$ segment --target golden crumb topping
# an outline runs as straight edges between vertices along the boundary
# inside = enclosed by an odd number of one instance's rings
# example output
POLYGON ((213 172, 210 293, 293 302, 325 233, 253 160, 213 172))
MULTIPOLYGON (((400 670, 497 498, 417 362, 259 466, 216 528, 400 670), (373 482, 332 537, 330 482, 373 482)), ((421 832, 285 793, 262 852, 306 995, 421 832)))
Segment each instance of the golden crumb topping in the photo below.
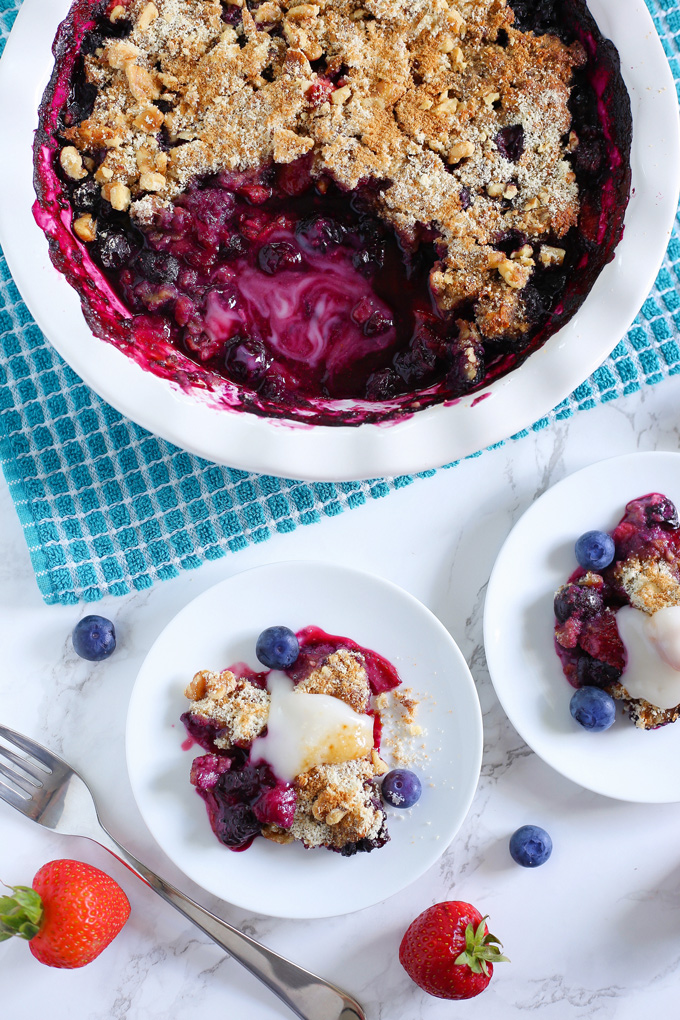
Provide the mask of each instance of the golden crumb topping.
POLYGON ((371 693, 363 658, 359 653, 345 649, 340 649, 327 657, 322 666, 311 673, 307 678, 296 685, 295 691, 300 693, 323 694, 335 697, 349 705, 355 712, 364 713, 370 708, 371 693))
POLYGON ((654 558, 641 559, 633 556, 617 564, 614 574, 626 592, 632 606, 651 615, 661 609, 680 604, 680 578, 677 566, 672 565, 662 559, 654 558))
POLYGON ((198 672, 185 690, 185 696, 191 700, 190 713, 222 724, 223 732, 214 741, 218 747, 227 749, 233 746, 247 746, 266 728, 269 710, 270 694, 246 680, 238 678, 228 669, 219 673, 207 671, 198 672))
POLYGON ((251 171, 309 156, 314 176, 326 175, 346 190, 373 181, 375 211, 398 230, 405 245, 434 239, 442 258, 430 276, 435 299, 444 312, 474 300, 474 321, 458 324, 473 342, 479 329, 486 338, 520 336, 528 330, 522 293, 536 266, 532 247, 518 242, 516 250, 501 252, 494 245, 500 235, 515 231, 543 244, 536 258, 544 264, 559 264, 565 253, 556 243, 578 221, 578 187, 566 155, 577 143, 567 105, 572 71, 586 59, 579 43, 567 46, 555 37, 514 30, 512 9, 502 0, 269 0, 229 0, 236 17, 223 19, 224 6, 216 0, 133 0, 121 15, 117 6, 110 18, 129 17, 133 26, 128 38, 112 40, 85 58, 86 76, 99 89, 91 116, 63 132, 68 143, 65 172, 77 180, 90 169, 110 204, 146 223, 196 176, 251 171))
POLYGON ((369 757, 333 765, 319 766, 297 777, 295 784, 298 794, 294 823, 290 831, 294 837, 309 847, 323 845, 338 848, 365 838, 375 838, 383 826, 384 814, 371 784, 376 775, 374 762, 369 757))

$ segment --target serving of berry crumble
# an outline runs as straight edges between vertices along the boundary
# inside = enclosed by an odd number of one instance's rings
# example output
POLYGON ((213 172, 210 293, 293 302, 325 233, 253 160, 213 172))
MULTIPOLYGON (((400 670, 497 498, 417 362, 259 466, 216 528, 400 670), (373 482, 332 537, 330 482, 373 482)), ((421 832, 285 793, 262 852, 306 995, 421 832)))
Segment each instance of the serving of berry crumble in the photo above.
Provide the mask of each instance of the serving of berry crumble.
MULTIPOLYGON (((380 754, 380 716, 373 706, 373 697, 393 690, 401 681, 393 666, 378 654, 355 644, 351 639, 332 636, 313 626, 295 634, 287 632, 297 649, 293 662, 285 656, 280 667, 257 673, 240 663, 222 672, 200 671, 184 691, 191 705, 181 718, 191 739, 207 752, 193 760, 190 780, 206 804, 210 823, 217 838, 232 850, 246 850, 258 835, 281 844, 297 841, 307 848, 324 847, 347 857, 381 847, 389 840, 378 779, 389 771, 380 754)), ((275 661, 261 654, 258 640, 258 658, 275 661)))
MULTIPOLYGON (((621 702, 631 721, 640 729, 653 729, 675 722, 680 714, 680 529, 676 507, 668 497, 659 493, 650 493, 628 502, 621 520, 612 533, 589 531, 576 542, 576 552, 580 565, 555 595, 555 646, 566 677, 575 688, 596 688, 621 702)), ((594 713, 587 713, 585 728, 602 729, 601 708, 596 704, 594 713)))
POLYGON ((315 4, 289 0, 76 0, 55 41, 55 69, 42 101, 35 145, 36 218, 49 239, 52 260, 79 292, 89 326, 148 369, 187 388, 210 389, 223 405, 265 415, 328 424, 354 424, 393 417, 473 391, 516 366, 576 311, 619 240, 629 189, 630 107, 614 47, 602 37, 582 0, 477 0, 319 0, 315 4))

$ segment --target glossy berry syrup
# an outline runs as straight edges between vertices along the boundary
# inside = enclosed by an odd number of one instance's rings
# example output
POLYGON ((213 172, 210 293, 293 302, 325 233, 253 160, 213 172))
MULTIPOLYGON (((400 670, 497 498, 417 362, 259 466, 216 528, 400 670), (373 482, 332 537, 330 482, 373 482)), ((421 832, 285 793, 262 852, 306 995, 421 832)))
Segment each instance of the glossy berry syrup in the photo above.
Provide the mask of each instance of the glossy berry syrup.
MULTIPOLYGON (((578 38, 589 56, 586 68, 576 73, 570 106, 580 143, 571 157, 580 192, 580 223, 558 242, 567 252, 562 268, 537 266, 522 296, 531 330, 521 339, 482 340, 476 353, 480 367, 473 379, 458 351, 456 319, 471 309, 438 312, 427 279, 440 256, 431 225, 423 224, 416 252, 369 210, 380 181, 367 181, 349 195, 324 178, 311 179, 307 158, 283 167, 267 166, 250 175, 226 174, 194 180, 185 193, 141 228, 102 199, 92 179, 77 185, 61 172, 58 157, 65 127, 88 116, 97 93, 84 77, 81 53, 100 45, 107 34, 124 35, 130 24, 124 18, 112 25, 105 16, 107 2, 76 0, 55 41, 55 69, 42 101, 35 147, 36 219, 48 237, 52 261, 79 292, 88 324, 96 335, 111 342, 146 369, 220 406, 315 424, 357 424, 401 418, 429 405, 459 398, 513 369, 574 314, 619 241, 629 188, 630 108, 614 47, 601 37, 582 0, 509 0, 520 28, 558 34, 568 43, 578 38), (72 233, 72 220, 86 212, 97 219, 97 238, 85 244, 72 233)), ((504 129, 496 144, 513 160, 523 151, 520 125, 504 129)), ((496 238, 497 248, 510 251, 528 239, 512 234, 496 238)), ((320 103, 335 86, 322 76, 315 85, 320 103)), ((225 5, 225 20, 240 18, 240 7, 225 5)), ((463 208, 475 198, 461 193, 463 208)))
MULTIPOLYGON (((208 753, 197 757, 192 763, 191 782, 205 802, 211 826, 218 839, 231 850, 240 851, 247 849, 266 824, 288 829, 293 824, 296 802, 295 786, 278 778, 266 762, 251 763, 248 749, 221 750, 214 742, 222 730, 214 721, 186 711, 181 717, 189 738, 187 749, 195 742, 208 753)), ((359 645, 351 639, 329 634, 317 627, 310 626, 297 633, 301 652, 292 667, 284 672, 297 684, 319 667, 328 656, 339 649, 347 649, 363 654, 371 693, 375 695, 392 690, 401 682, 395 667, 381 655, 359 645)), ((235 674, 261 688, 266 688, 268 671, 256 672, 243 663, 237 663, 228 668, 235 674)), ((379 834, 376 840, 363 839, 340 850, 345 857, 358 852, 367 852, 386 843, 387 837, 379 834)), ((380 748, 380 716, 370 711, 374 719, 374 747, 380 748)))

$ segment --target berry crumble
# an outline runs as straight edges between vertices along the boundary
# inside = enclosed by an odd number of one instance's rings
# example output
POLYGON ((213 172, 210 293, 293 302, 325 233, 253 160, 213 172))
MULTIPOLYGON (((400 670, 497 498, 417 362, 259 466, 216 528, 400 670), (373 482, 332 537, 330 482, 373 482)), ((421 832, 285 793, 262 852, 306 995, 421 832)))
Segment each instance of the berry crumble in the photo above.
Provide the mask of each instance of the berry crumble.
POLYGON ((158 375, 211 392, 219 403, 259 414, 329 424, 383 420, 471 392, 516 366, 577 310, 620 237, 629 188, 630 108, 615 49, 599 32, 583 0, 316 0, 76 0, 55 41, 56 68, 42 101, 35 147, 36 217, 49 239, 52 260, 79 291, 90 328, 158 375))
POLYGON ((555 646, 565 675, 574 688, 597 687, 621 702, 631 721, 640 729, 653 729, 677 721, 680 712, 680 529, 676 507, 667 496, 652 492, 628 503, 621 521, 611 533, 614 547, 608 565, 598 571, 580 566, 554 596, 555 646))
POLYGON ((312 626, 296 634, 301 649, 294 663, 284 671, 270 670, 257 674, 241 663, 221 672, 200 671, 184 691, 191 705, 181 718, 190 737, 207 752, 193 760, 190 780, 206 804, 211 825, 217 838, 232 850, 246 850, 258 835, 281 844, 297 841, 307 848, 324 847, 347 857, 383 846, 389 839, 377 780, 389 770, 379 753, 380 717, 374 706, 373 697, 393 690, 400 682, 396 671, 383 657, 344 638, 332 636, 312 626))

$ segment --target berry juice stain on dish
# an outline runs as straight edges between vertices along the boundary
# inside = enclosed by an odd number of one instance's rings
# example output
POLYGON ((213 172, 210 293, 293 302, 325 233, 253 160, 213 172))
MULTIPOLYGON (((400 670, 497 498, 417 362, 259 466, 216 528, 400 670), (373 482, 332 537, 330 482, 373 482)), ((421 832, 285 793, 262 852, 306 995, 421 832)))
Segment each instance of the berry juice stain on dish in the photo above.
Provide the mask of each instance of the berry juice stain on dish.
POLYGON ((184 692, 192 704, 182 718, 189 736, 207 752, 193 761, 190 780, 206 803, 211 826, 218 839, 232 850, 246 850, 258 835, 279 843, 298 841, 308 848, 323 846, 347 857, 383 846, 389 838, 377 779, 389 771, 378 752, 380 729, 372 698, 394 689, 400 682, 396 669, 380 655, 347 639, 310 626, 296 634, 281 626, 267 628, 257 640, 257 656, 270 670, 259 674, 240 664, 220 673, 198 672, 184 692))
POLYGON ((91 328, 151 371, 185 387, 206 390, 223 406, 311 423, 351 424, 395 418, 471 392, 515 367, 576 312, 621 235, 629 188, 630 108, 614 47, 600 35, 582 0, 498 3, 494 0, 440 9, 424 0, 372 4, 367 12, 354 0, 331 0, 323 6, 212 0, 130 0, 123 4, 76 0, 55 41, 56 68, 42 102, 35 148, 36 218, 49 239, 52 260, 78 290, 91 328))
POLYGON ((555 644, 566 678, 579 690, 580 700, 572 708, 572 714, 585 728, 597 731, 608 728, 613 722, 612 698, 621 701, 631 720, 638 728, 653 729, 676 721, 680 713, 680 527, 674 502, 659 493, 651 493, 628 502, 622 519, 612 533, 588 532, 576 541, 576 555, 581 565, 555 595, 555 644))

